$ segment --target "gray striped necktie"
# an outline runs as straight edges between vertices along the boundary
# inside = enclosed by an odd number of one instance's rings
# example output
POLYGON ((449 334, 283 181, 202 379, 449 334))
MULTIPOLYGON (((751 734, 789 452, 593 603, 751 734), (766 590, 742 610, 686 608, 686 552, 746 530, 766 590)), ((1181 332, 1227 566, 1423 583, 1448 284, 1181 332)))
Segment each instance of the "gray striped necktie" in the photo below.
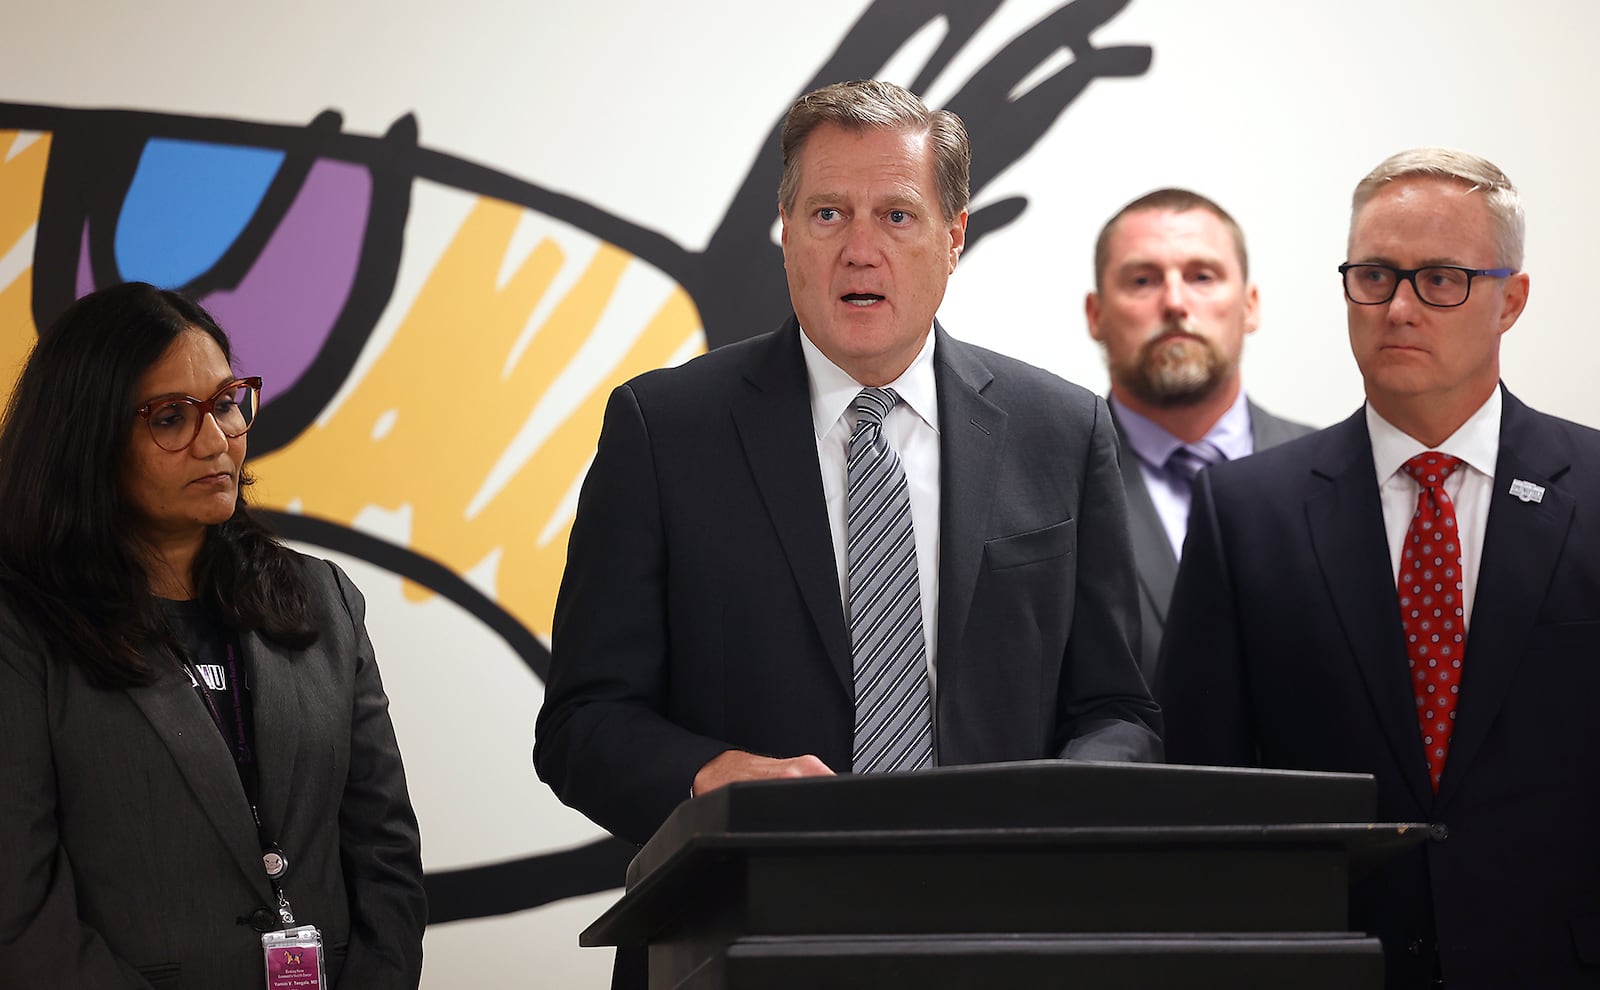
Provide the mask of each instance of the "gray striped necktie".
POLYGON ((933 764, 932 717, 915 542, 906 477, 898 458, 882 435, 882 423, 899 398, 891 389, 865 388, 853 403, 858 418, 849 444, 847 478, 847 545, 850 624, 856 715, 852 769, 858 773, 923 769, 933 764))

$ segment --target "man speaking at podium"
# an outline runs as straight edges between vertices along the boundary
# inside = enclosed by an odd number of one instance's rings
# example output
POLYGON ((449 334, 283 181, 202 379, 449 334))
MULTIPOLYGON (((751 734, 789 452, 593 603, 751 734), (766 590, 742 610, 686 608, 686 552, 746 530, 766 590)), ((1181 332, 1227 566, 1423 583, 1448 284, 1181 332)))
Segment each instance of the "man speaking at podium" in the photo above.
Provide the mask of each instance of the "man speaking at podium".
POLYGON ((782 329, 634 379, 611 394, 596 456, 581 492, 555 617, 548 694, 538 718, 534 764, 560 798, 621 838, 643 844, 683 799, 735 781, 1059 757, 1116 760, 1159 760, 1159 714, 1136 667, 1138 608, 1115 435, 1102 400, 1039 369, 953 339, 934 318, 965 242, 970 148, 961 119, 892 84, 868 81, 833 85, 799 98, 782 127, 781 239, 794 316, 782 329))

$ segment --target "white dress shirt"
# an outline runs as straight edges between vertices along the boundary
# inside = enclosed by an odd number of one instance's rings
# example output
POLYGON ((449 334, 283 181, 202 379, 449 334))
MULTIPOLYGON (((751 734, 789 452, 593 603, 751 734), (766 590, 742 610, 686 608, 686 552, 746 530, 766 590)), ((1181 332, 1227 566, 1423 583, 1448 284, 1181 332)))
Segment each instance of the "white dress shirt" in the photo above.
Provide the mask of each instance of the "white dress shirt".
MULTIPOLYGON (((1443 487, 1453 502, 1456 513, 1462 562, 1464 624, 1469 631, 1489 509, 1493 491, 1503 402, 1498 386, 1488 400, 1453 434, 1435 449, 1464 461, 1446 480, 1443 487)), ((1367 404, 1366 415, 1394 576, 1397 583, 1404 542, 1422 488, 1402 467, 1407 459, 1431 449, 1387 422, 1367 404)))
MULTIPOLYGON (((896 452, 906 474, 916 547, 922 615, 930 680, 933 684, 937 638, 940 511, 940 457, 937 396, 933 366, 934 336, 930 329, 926 342, 905 372, 889 385, 901 399, 890 412, 883 427, 883 437, 896 452)), ((857 418, 851 404, 863 386, 828 359, 802 331, 801 342, 808 375, 814 430, 844 616, 848 624, 847 491, 847 462, 849 441, 857 418)))

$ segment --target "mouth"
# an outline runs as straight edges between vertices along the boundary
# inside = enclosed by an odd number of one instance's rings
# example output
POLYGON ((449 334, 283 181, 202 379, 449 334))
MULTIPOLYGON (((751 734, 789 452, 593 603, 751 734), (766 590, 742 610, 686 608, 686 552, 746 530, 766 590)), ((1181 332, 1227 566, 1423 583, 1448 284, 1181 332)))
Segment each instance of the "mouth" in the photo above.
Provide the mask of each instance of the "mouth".
POLYGON ((217 472, 194 479, 188 484, 195 485, 205 485, 210 486, 231 483, 233 477, 230 472, 217 472))
POLYGON ((1168 329, 1149 339, 1141 351, 1147 355, 1157 355, 1175 352, 1188 353, 1190 349, 1197 346, 1205 347, 1204 339, 1186 330, 1180 329, 1168 329))
POLYGON ((860 292, 852 292, 841 295, 840 300, 845 303, 860 308, 866 308, 883 301, 885 297, 879 294, 860 292))
POLYGON ((1187 321, 1166 323, 1154 337, 1148 342, 1152 346, 1176 340, 1190 340, 1199 339, 1200 335, 1196 331, 1194 325, 1187 321))

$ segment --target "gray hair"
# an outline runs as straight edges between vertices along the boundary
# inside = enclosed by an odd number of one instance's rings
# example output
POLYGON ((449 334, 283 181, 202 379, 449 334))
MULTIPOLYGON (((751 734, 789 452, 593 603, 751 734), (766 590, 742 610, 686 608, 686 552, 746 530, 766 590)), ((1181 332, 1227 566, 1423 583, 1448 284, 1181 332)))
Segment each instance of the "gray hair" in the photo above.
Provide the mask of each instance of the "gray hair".
POLYGON ((786 214, 793 208, 799 185, 798 158, 806 139, 818 127, 828 123, 855 132, 877 129, 917 132, 927 135, 934 155, 934 166, 939 202, 946 221, 953 220, 968 207, 971 151, 968 135, 960 117, 947 110, 930 111, 917 95, 893 83, 876 80, 862 80, 832 84, 801 96, 789 109, 781 129, 782 177, 778 191, 778 205, 786 214))
POLYGON ((1435 147, 1421 147, 1400 152, 1386 159, 1357 184, 1352 199, 1352 233, 1356 215, 1386 183, 1409 178, 1429 178, 1455 182, 1484 193, 1500 255, 1497 263, 1520 269, 1523 261, 1525 233, 1525 214, 1518 192, 1506 174, 1488 160, 1454 149, 1435 147))

